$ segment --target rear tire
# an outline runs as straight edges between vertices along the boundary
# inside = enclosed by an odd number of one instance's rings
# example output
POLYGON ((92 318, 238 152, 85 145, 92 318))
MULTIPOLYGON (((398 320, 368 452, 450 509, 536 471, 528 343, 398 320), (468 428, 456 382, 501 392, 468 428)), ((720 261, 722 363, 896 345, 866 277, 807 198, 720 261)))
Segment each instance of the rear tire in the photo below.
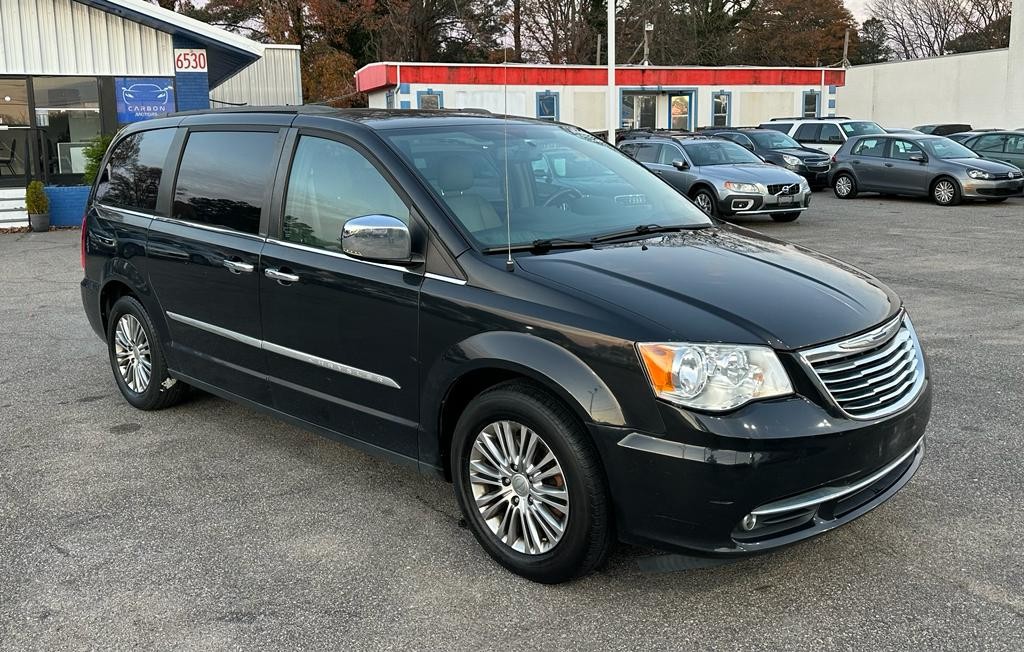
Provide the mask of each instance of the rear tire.
POLYGON ((769 215, 773 221, 783 223, 795 221, 800 216, 800 212, 791 212, 787 213, 773 213, 769 215))
POLYGON ((949 177, 941 177, 933 183, 931 190, 931 197, 936 204, 944 207, 953 206, 960 204, 962 200, 962 194, 958 183, 953 179, 949 177))
POLYGON ((555 584, 583 575, 603 564, 614 544, 611 507, 600 459, 582 424, 567 407, 541 389, 527 382, 513 381, 488 390, 471 401, 457 423, 451 447, 452 473, 456 497, 466 520, 476 539, 494 560, 512 572, 536 582, 555 584))
POLYGON ((841 173, 835 176, 832 183, 832 186, 835 196, 841 199, 852 199, 856 197, 858 193, 856 181, 851 174, 841 173))
POLYGON ((110 311, 107 329, 108 354, 115 380, 124 398, 133 406, 142 410, 157 410, 166 408, 179 402, 187 392, 187 385, 169 376, 162 347, 151 320, 142 304, 132 296, 123 296, 115 302, 110 311))

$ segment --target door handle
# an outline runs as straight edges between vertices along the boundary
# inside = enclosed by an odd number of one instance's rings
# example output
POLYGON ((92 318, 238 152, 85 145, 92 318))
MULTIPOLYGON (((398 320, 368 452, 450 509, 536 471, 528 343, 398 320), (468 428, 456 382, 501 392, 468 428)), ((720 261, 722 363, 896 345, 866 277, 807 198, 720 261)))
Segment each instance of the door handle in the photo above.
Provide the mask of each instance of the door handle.
POLYGON ((255 269, 253 264, 230 260, 223 260, 222 265, 233 273, 238 274, 243 272, 250 273, 255 269))
POLYGON ((292 283, 297 282, 301 279, 298 275, 284 272, 274 268, 267 268, 265 271, 265 276, 283 283, 292 283))
POLYGON ((894 167, 894 164, 886 162, 885 164, 884 162, 884 166, 889 168, 894 167))

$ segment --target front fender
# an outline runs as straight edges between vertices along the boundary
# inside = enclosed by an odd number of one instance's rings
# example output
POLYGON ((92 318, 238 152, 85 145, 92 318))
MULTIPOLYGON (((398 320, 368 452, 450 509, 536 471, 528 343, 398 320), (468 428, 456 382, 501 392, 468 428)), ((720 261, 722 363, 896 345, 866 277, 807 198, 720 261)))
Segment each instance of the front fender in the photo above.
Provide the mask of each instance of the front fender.
POLYGON ((427 372, 422 386, 421 421, 423 428, 420 459, 428 464, 441 459, 443 452, 439 448, 439 426, 442 407, 453 385, 465 375, 481 369, 503 370, 532 379, 562 398, 584 422, 623 426, 627 422, 619 403, 611 389, 585 362, 568 350, 548 340, 529 334, 506 331, 491 331, 476 334, 450 347, 427 372))

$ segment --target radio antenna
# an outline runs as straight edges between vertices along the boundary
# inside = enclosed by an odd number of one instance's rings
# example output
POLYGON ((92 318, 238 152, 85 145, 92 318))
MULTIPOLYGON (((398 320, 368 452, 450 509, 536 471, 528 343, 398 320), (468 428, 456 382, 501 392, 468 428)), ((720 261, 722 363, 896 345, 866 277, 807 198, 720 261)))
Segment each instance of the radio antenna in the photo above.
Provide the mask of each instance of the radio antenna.
POLYGON ((508 51, 507 45, 503 50, 503 91, 504 109, 503 113, 504 163, 504 175, 505 195, 507 248, 506 271, 514 272, 514 262, 512 258, 510 197, 509 172, 508 127, 508 91, 507 87, 508 51))

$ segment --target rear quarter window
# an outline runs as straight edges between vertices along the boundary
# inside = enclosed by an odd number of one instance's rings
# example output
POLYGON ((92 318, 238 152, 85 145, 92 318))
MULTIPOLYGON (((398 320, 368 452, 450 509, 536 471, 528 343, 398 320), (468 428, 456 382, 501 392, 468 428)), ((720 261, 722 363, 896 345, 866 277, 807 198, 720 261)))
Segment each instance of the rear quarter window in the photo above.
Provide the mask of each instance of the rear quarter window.
POLYGON ((157 198, 164 165, 175 130, 168 128, 134 133, 122 139, 114 146, 97 185, 95 201, 108 206, 153 213, 157 207, 157 198))

